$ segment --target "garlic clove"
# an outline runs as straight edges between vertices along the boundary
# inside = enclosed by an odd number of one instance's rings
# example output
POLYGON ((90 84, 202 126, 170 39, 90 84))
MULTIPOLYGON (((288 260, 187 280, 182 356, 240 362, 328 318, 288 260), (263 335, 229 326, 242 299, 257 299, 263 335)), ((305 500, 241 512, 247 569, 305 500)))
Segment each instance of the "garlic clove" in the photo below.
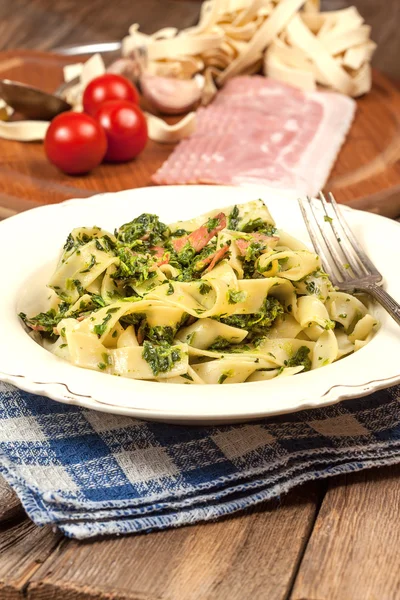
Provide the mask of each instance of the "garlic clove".
POLYGON ((143 96, 148 100, 152 107, 156 109, 161 113, 173 115, 186 112, 193 108, 195 104, 199 102, 201 95, 201 82, 197 79, 184 80, 180 79, 163 77, 147 74, 143 74, 140 78, 140 84, 143 96))

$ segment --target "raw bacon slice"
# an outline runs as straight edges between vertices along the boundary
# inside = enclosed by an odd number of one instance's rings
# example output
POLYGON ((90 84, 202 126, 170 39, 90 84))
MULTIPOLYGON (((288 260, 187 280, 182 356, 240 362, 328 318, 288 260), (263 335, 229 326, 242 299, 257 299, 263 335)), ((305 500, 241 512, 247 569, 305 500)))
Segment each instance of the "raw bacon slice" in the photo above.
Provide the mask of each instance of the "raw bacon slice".
POLYGON ((244 76, 231 79, 218 94, 211 106, 197 110, 197 128, 193 135, 179 144, 171 155, 153 177, 154 182, 160 184, 185 184, 204 183, 240 185, 249 183, 270 185, 282 189, 313 195, 323 186, 351 124, 356 106, 354 100, 340 94, 329 92, 316 92, 306 93, 279 82, 259 76, 244 76))

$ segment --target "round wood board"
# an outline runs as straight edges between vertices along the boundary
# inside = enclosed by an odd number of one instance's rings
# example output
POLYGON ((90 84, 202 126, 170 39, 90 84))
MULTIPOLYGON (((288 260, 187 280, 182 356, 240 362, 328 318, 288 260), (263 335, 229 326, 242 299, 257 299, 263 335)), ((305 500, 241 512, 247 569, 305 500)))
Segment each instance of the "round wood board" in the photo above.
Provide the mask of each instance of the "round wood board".
MULTIPOLYGON (((395 218, 400 214, 400 90, 382 74, 374 71, 372 92, 358 100, 356 116, 347 139, 339 155, 325 190, 334 192, 338 201, 395 218)), ((171 152, 173 145, 150 142, 143 153, 134 162, 117 165, 102 165, 86 176, 72 177, 62 174, 46 160, 42 143, 25 143, 0 140, 0 218, 41 204, 54 203, 73 197, 84 197, 100 191, 114 191, 151 184, 150 178, 171 152)), ((62 66, 78 60, 44 52, 20 50, 0 53, 0 77, 16 80, 39 87, 51 93, 62 82, 62 66)))

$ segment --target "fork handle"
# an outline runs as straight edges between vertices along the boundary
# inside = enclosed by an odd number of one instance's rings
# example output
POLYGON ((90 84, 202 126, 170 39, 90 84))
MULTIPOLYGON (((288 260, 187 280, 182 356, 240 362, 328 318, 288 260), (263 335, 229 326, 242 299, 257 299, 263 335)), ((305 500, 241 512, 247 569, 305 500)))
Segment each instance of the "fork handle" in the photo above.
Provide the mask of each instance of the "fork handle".
POLYGON ((378 303, 382 305, 395 321, 400 326, 400 305, 381 287, 377 285, 373 284, 364 287, 362 291, 365 291, 371 295, 378 303))

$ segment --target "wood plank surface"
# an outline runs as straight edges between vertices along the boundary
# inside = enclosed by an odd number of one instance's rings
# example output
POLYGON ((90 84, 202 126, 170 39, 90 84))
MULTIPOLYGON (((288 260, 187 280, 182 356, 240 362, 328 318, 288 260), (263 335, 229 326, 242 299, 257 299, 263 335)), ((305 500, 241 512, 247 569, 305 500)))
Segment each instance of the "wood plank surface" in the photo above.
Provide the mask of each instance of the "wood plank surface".
POLYGON ((352 475, 347 475, 332 481, 322 504, 296 580, 291 600, 398 600, 400 596, 400 522, 398 514, 400 504, 399 465, 372 471, 365 471, 352 475))
POLYGON ((23 510, 19 500, 15 493, 9 485, 4 479, 0 477, 0 522, 8 521, 14 518, 19 515, 23 514, 23 510))
POLYGON ((26 519, 9 525, 4 523, 0 524, 0 600, 18 600, 26 597, 26 588, 30 579, 43 563, 59 544, 62 537, 59 533, 53 533, 49 527, 39 528, 26 519))
POLYGON ((129 0, 53 0, 0 0, 0 49, 28 48, 48 50, 55 46, 85 43, 96 41, 119 40, 127 34, 129 26, 135 22, 139 22, 144 32, 151 33, 162 27, 170 26, 187 27, 197 22, 201 3, 196 0, 143 0, 139 1, 129 0))
POLYGON ((162 532, 90 542, 69 541, 47 559, 30 580, 27 597, 31 600, 87 600, 95 598, 99 600, 212 600, 216 599, 243 600, 284 600, 288 596, 297 567, 312 527, 318 504, 318 486, 311 484, 303 487, 283 499, 279 507, 277 502, 266 503, 263 507, 247 511, 246 516, 231 517, 212 523, 162 532))

